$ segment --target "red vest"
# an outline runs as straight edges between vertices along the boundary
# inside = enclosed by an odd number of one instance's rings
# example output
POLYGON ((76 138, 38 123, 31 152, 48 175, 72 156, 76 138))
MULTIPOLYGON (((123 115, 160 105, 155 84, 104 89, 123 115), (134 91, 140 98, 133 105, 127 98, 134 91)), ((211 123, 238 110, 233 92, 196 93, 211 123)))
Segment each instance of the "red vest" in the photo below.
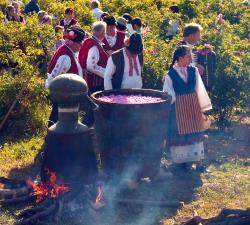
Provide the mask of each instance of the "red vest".
POLYGON ((86 63, 87 65, 87 59, 89 50, 94 46, 95 46, 98 48, 99 52, 99 60, 97 64, 99 66, 106 68, 107 60, 108 60, 108 56, 99 42, 92 37, 85 40, 79 52, 79 61, 82 68, 83 69, 85 69, 85 77, 84 77, 87 83, 89 88, 91 88, 104 85, 104 79, 99 76, 92 73, 85 68, 87 68, 86 63))
POLYGON ((68 30, 66 29, 77 24, 77 20, 76 20, 73 18, 68 25, 64 24, 64 19, 61 20, 59 24, 61 26, 63 26, 65 31, 68 30))
POLYGON ((58 48, 55 53, 50 62, 48 66, 48 73, 51 73, 55 66, 59 57, 63 55, 66 55, 70 57, 71 62, 71 66, 67 73, 71 73, 79 75, 78 69, 77 66, 74 55, 73 54, 71 50, 64 44, 58 48))
POLYGON ((116 51, 124 47, 125 45, 124 46, 125 33, 120 31, 117 31, 117 39, 115 45, 112 47, 109 45, 105 37, 103 41, 104 45, 103 47, 105 51, 111 50, 116 51))

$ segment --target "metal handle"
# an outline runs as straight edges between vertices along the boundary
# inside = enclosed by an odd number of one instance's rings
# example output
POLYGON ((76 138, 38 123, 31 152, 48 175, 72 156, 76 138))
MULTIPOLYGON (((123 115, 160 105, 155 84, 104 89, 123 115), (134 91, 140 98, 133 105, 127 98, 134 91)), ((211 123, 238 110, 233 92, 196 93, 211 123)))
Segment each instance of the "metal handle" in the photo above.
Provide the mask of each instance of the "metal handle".
POLYGON ((98 110, 99 108, 99 107, 87 94, 86 98, 87 96, 87 101, 92 109, 94 110, 98 110))

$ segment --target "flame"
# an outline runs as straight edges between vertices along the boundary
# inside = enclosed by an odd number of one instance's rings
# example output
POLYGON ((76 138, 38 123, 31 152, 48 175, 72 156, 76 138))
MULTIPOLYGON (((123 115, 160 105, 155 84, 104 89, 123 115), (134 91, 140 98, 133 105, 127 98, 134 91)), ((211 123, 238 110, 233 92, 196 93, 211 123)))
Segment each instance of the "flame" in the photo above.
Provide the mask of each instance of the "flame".
POLYGON ((36 197, 36 202, 40 202, 45 200, 47 198, 56 198, 61 194, 63 194, 70 191, 69 187, 63 184, 57 184, 56 172, 52 172, 48 170, 47 170, 47 174, 49 179, 49 181, 38 184, 34 183, 31 179, 26 180, 26 184, 33 189, 34 194, 36 197))
POLYGON ((103 200, 103 194, 101 185, 99 185, 98 188, 98 194, 95 201, 95 205, 96 207, 100 206, 100 205, 103 200))

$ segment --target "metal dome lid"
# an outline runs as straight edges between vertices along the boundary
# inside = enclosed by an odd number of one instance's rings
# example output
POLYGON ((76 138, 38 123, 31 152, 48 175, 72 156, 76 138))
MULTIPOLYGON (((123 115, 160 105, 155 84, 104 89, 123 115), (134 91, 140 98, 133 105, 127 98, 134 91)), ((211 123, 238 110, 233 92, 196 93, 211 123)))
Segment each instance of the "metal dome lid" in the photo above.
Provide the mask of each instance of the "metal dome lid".
POLYGON ((86 81, 78 75, 69 73, 65 73, 67 74, 62 74, 54 78, 49 86, 50 96, 52 100, 60 105, 74 105, 79 103, 84 99, 85 99, 88 92, 88 87, 86 81))

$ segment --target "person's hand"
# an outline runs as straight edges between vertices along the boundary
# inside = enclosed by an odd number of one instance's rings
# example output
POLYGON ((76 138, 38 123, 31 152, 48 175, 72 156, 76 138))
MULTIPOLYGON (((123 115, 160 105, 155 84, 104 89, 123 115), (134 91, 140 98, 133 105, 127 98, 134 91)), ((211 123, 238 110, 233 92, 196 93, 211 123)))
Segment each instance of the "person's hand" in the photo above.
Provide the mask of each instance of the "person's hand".
POLYGON ((200 75, 202 76, 203 75, 205 70, 203 66, 199 64, 196 65, 196 66, 198 69, 200 75))

